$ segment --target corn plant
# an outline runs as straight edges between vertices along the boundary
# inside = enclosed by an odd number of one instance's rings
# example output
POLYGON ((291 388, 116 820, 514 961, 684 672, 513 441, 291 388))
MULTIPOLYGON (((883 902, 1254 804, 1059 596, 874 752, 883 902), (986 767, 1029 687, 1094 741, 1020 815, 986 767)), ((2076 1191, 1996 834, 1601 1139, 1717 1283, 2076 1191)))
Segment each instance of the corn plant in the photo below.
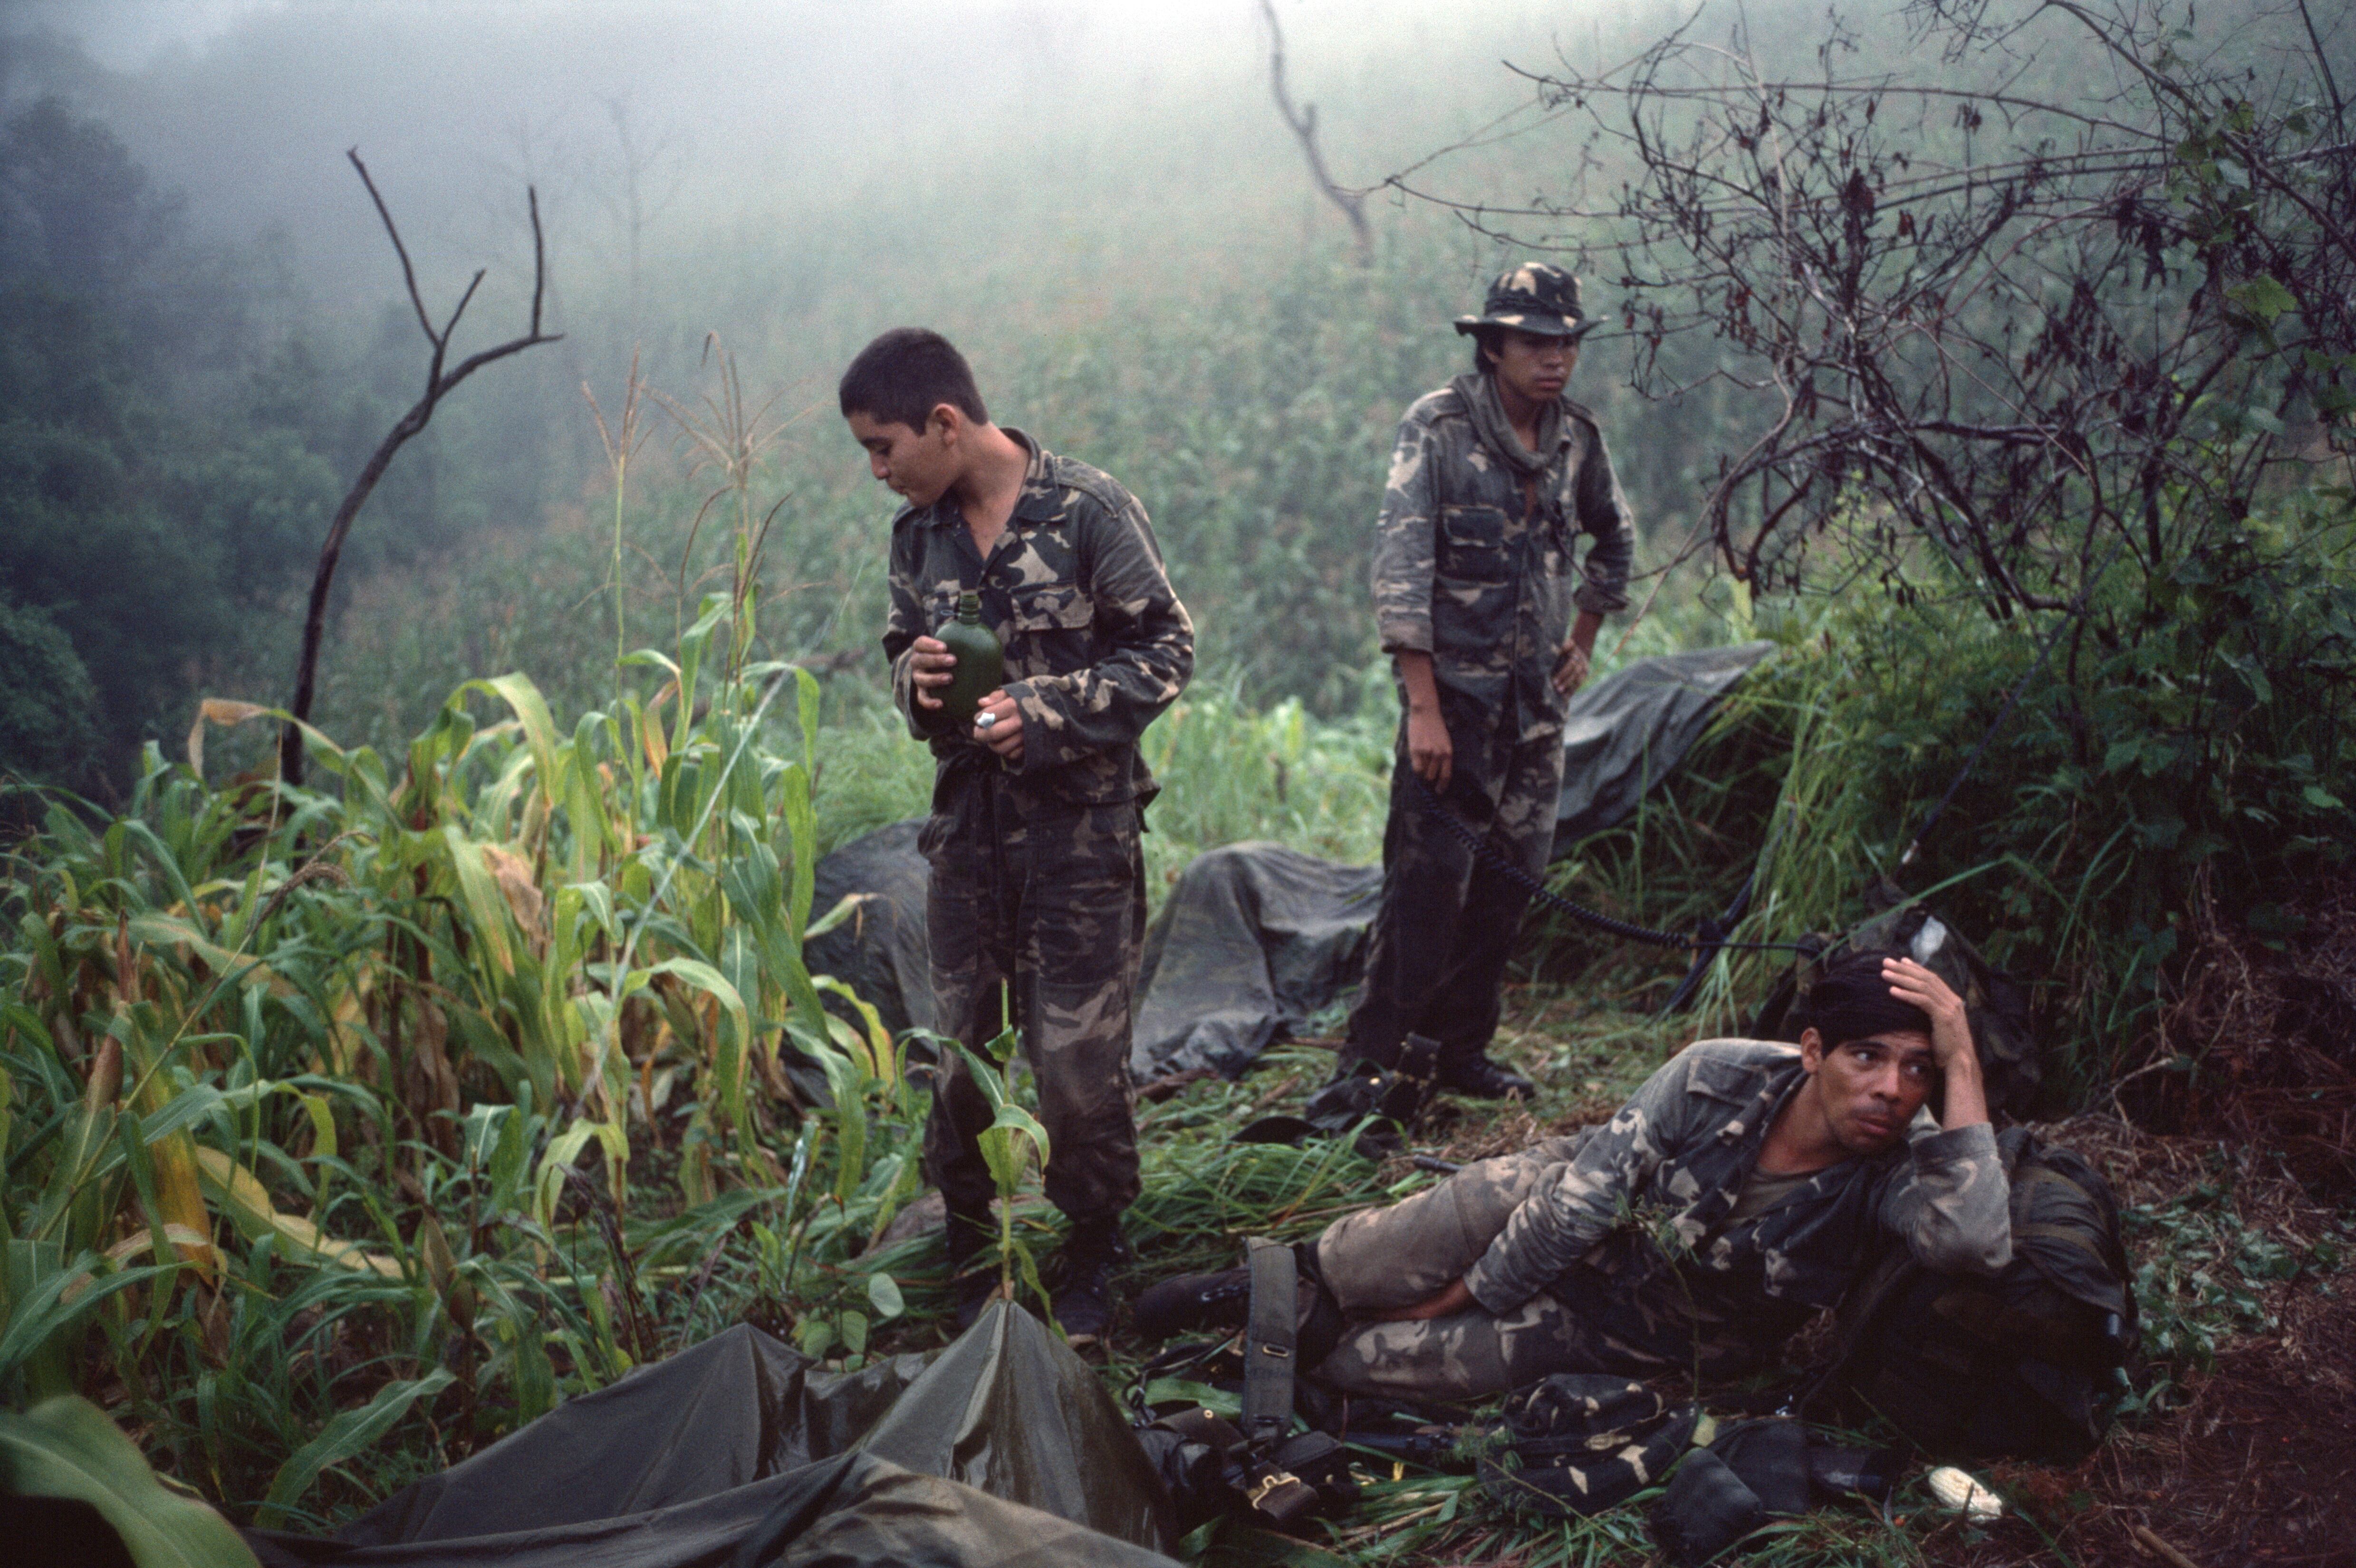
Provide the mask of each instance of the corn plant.
POLYGON ((961 1042, 954 1042, 958 1054, 991 1108, 992 1121, 976 1138, 998 1193, 1001 1269, 999 1293, 1012 1300, 1017 1268, 1052 1322, 1053 1315, 1030 1248, 1015 1238, 1013 1223, 1014 1202, 1034 1154, 1043 1170, 1051 1156, 1051 1144, 1044 1125, 1015 1098, 1011 1079, 1011 1065, 1018 1037, 1001 985, 1001 1007, 1007 1016, 1001 1032, 979 1053, 961 1042))
MULTIPOLYGON (((107 821, 59 800, 16 855, 0 997, 6 1249, 0 1291, 0 1380, 12 1401, 113 1387, 192 1473, 294 1520, 310 1497, 376 1490, 373 1477, 350 1470, 390 1427, 432 1407, 471 1445, 665 1349, 637 1266, 677 1277, 785 1180, 773 1146, 797 1122, 823 1143, 833 1228, 855 1213, 870 1236, 915 1189, 913 1147, 871 1148, 870 1118, 914 1122, 898 1047, 848 988, 807 970, 802 944, 829 925, 812 915, 817 684, 792 667, 731 660, 754 599, 714 594, 669 651, 642 650, 624 662, 657 680, 563 726, 521 675, 466 683, 394 759, 305 731, 319 789, 254 776, 207 781, 207 730, 285 716, 248 703, 207 703, 181 765, 151 746, 127 810, 107 821), (674 1209, 668 1231, 632 1219, 650 1200, 674 1209), (659 1191, 633 1188, 634 1166, 667 1170, 659 1191)), ((887 1277, 867 1288, 879 1314, 898 1288, 887 1277)))

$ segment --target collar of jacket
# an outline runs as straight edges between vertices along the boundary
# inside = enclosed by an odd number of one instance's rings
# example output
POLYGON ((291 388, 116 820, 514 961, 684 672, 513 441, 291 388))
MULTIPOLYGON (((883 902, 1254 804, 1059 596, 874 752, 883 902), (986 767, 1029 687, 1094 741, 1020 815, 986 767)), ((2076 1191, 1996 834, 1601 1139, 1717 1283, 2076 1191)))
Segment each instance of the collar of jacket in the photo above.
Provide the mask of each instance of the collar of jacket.
POLYGON ((1569 425, 1559 398, 1540 409, 1537 452, 1524 446, 1505 411, 1492 375, 1486 372, 1466 372, 1453 379, 1451 384, 1463 402, 1478 436, 1518 478, 1532 478, 1543 474, 1553 465, 1569 439, 1569 425))
MULTIPOLYGON (((1751 1092, 1743 1098, 1741 1109, 1713 1135, 1724 1156, 1739 1164, 1746 1176, 1753 1168, 1768 1132, 1809 1077, 1796 1054, 1787 1061, 1755 1069, 1751 1092)), ((1871 1156, 1849 1156, 1806 1174, 1812 1183, 1821 1184, 1827 1177, 1841 1181, 1869 1174, 1889 1163, 1896 1149, 1871 1156)), ((1715 1227, 1732 1208, 1740 1194, 1740 1181, 1712 1187, 1692 1209, 1690 1217, 1705 1229, 1715 1227)))
MULTIPOLYGON (((1023 447, 1029 454, 1023 486, 1009 519, 1010 528, 1018 521, 1045 521, 1055 515, 1055 494, 1056 488, 1052 473, 1053 456, 1018 427, 1003 426, 1001 431, 1023 447)), ((922 527, 942 527, 952 521, 963 525, 962 512, 946 493, 914 518, 922 527)))
POLYGON ((1750 1147, 1754 1150, 1762 1146, 1766 1134, 1807 1078, 1802 1061, 1795 1055, 1789 1060, 1754 1069, 1751 1091, 1743 1099, 1740 1109, 1715 1133, 1715 1141, 1730 1148, 1750 1147))
MULTIPOLYGON (((1796 1053, 1782 1060, 1750 1066, 1708 1060, 1697 1063, 1687 1093, 1730 1108, 1732 1113, 1705 1139, 1672 1160, 1681 1174, 1667 1189, 1680 1207, 1675 1224, 1688 1244, 1697 1245, 1703 1237, 1719 1227, 1738 1200, 1743 1181, 1754 1168, 1768 1130, 1807 1075, 1796 1053)), ((1812 1182, 1826 1172, 1810 1172, 1812 1182)), ((1838 1169, 1846 1161, 1825 1169, 1838 1169)))

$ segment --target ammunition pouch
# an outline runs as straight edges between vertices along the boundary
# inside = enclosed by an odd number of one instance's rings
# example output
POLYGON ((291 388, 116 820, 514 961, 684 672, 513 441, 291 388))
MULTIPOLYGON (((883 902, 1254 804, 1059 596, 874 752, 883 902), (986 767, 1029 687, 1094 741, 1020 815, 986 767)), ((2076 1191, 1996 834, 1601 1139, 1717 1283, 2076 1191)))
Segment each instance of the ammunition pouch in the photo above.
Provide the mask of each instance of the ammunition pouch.
MULTIPOLYGON (((1248 1243, 1252 1293, 1244 1342, 1243 1407, 1236 1423, 1201 1407, 1161 1417, 1141 1426, 1137 1435, 1155 1461, 1186 1530, 1223 1512, 1268 1529, 1291 1531, 1313 1518, 1339 1513, 1356 1502, 1347 1451, 1341 1440, 1324 1431, 1292 1432, 1298 1368, 1304 1349, 1299 1305, 1299 1264, 1290 1246, 1255 1238, 1248 1243)), ((1311 1312, 1312 1338, 1327 1299, 1321 1294, 1319 1307, 1311 1312)))

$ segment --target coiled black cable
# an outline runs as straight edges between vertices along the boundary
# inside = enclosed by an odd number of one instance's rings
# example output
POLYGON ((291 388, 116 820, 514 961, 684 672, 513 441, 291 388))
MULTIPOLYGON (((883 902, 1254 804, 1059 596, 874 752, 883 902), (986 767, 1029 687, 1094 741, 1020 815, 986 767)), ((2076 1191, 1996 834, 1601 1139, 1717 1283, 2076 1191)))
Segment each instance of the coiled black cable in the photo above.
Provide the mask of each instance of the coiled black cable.
POLYGON ((1464 843, 1473 855, 1545 905, 1591 927, 1633 942, 1687 951, 1801 951, 1803 944, 1795 943, 1729 942, 1713 934, 1716 923, 1707 921, 1691 935, 1670 933, 1620 920, 1560 895, 1500 854, 1486 842, 1485 836, 1448 809, 1428 781, 1410 769, 1408 775, 1419 791, 1425 810, 1451 834, 1464 843))

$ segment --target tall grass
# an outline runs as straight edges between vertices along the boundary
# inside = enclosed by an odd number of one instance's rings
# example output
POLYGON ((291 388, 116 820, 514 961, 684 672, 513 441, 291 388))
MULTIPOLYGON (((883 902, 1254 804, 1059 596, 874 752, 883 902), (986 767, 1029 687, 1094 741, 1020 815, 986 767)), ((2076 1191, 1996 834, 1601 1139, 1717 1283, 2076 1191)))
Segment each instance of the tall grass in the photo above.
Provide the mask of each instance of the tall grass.
MULTIPOLYGON (((2220 925, 2254 942, 2294 935, 2297 906, 2347 863, 2348 783, 2356 765, 2356 507, 2346 490, 2319 486, 2223 530, 2151 579, 2117 571, 2082 617, 1998 624, 1925 564, 1909 575, 1759 607, 1753 625, 1782 646, 1729 698, 1684 765, 1625 826, 1587 842, 1557 876, 1590 902, 1673 930, 1722 910, 1755 866, 1758 887, 1736 937, 1762 942, 1845 929, 1866 917, 1877 882, 1929 901, 1997 963, 2029 981, 2052 1067, 2047 1091, 2055 1110, 2150 1060, 2195 932, 2220 925), (1983 736, 1988 743, 1912 865, 1902 856, 1983 736), (2022 697, 2001 727, 1994 720, 2016 686, 2022 697)), ((1557 923, 1539 968, 1558 976, 1601 962, 1628 997, 1659 999, 1684 967, 1681 956, 1620 947, 1557 923)), ((1727 955, 1716 964, 1697 1006, 1703 1029, 1738 1025, 1787 958, 1772 953, 1727 955)))

